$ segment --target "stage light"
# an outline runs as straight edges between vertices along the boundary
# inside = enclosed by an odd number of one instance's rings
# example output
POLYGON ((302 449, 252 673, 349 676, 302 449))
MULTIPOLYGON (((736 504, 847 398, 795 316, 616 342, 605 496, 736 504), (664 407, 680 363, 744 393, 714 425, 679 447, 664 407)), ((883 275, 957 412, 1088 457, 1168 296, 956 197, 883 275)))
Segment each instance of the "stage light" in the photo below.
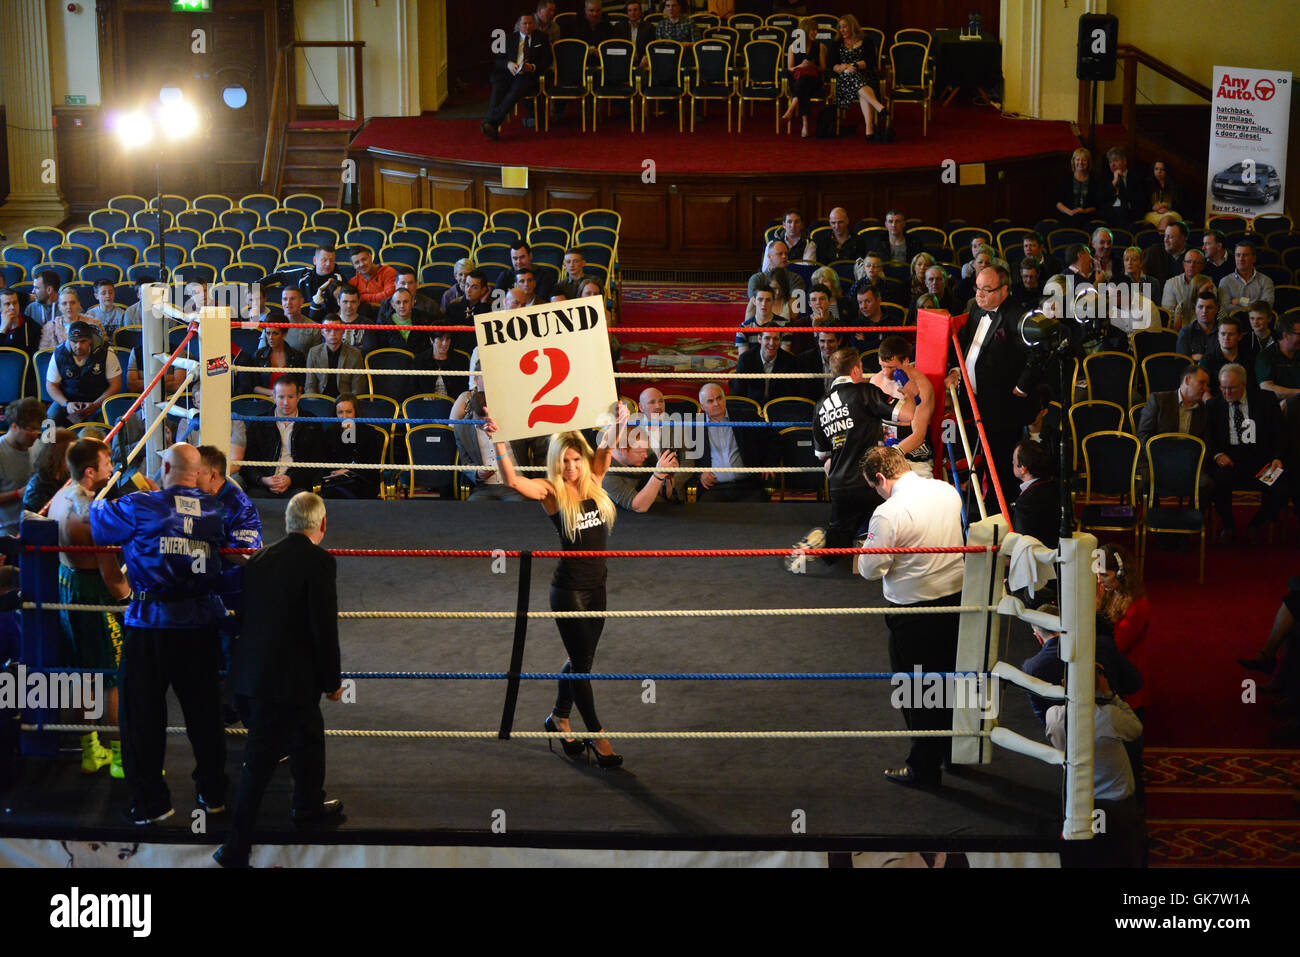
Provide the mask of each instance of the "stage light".
POLYGON ((193 135, 198 130, 199 116, 193 106, 181 99, 174 99, 162 105, 159 117, 161 126, 168 140, 175 141, 185 139, 193 135))
POLYGON ((149 145, 153 141, 154 133, 153 124, 148 115, 140 111, 136 111, 131 113, 119 114, 115 122, 115 129, 117 137, 124 148, 129 149, 138 149, 149 145))
POLYGON ((1055 352, 1069 339, 1065 325, 1040 310, 1036 309, 1025 313, 1019 324, 1019 332, 1024 343, 1032 350, 1050 354, 1055 352))

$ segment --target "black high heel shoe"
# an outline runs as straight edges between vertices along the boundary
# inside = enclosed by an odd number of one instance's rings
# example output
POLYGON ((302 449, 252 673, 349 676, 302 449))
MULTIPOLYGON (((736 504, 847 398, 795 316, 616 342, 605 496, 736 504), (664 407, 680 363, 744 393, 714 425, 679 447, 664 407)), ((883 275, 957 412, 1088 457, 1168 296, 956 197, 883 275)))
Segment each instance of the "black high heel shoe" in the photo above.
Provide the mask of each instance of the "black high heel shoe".
POLYGON ((583 746, 595 755, 598 766, 603 769, 613 769, 621 767, 623 763, 623 755, 616 753, 612 753, 608 755, 603 754, 596 749, 592 739, 584 739, 583 746))
MULTIPOLYGON (((561 739, 562 751, 568 756, 575 757, 584 753, 586 749, 584 742, 574 739, 561 739)), ((551 733, 559 733, 560 729, 556 726, 553 715, 549 715, 544 722, 544 730, 551 733)), ((548 738, 548 747, 553 752, 554 738, 548 738)))

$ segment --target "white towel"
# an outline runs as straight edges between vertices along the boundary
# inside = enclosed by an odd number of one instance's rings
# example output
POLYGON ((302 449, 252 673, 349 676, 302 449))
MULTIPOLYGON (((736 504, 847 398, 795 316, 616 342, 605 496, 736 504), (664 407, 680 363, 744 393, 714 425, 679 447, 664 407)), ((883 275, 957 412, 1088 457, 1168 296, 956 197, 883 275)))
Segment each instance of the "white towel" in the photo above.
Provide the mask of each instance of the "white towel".
POLYGON ((1008 571, 1008 584, 1011 591, 1026 589, 1031 597, 1048 582, 1056 578, 1055 569, 1053 563, 1057 555, 1056 550, 1048 548, 1035 538, 1025 535, 1017 535, 1012 545, 1008 571))

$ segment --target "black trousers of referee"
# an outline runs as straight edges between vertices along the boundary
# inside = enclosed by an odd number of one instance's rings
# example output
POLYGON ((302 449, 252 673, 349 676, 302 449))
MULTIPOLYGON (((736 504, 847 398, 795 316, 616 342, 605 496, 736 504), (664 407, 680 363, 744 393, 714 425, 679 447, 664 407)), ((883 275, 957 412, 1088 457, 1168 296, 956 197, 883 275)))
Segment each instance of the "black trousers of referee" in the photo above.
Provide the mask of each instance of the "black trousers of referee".
POLYGON ((262 799, 280 760, 287 752, 290 757, 290 769, 294 784, 292 802, 293 809, 305 812, 317 811, 324 801, 325 755, 325 729, 318 698, 309 704, 240 697, 239 707, 249 731, 231 829, 225 845, 240 856, 246 856, 250 846, 252 833, 262 799))
MULTIPOLYGON (((873 512, 884 501, 869 485, 863 485, 844 488, 831 488, 830 493, 830 517, 823 548, 844 548, 851 547, 860 530, 868 523, 873 512)), ((833 564, 840 559, 836 556, 819 556, 824 563, 833 564)))
MULTIPOLYGON (((918 666, 923 673, 955 671, 960 617, 957 613, 945 614, 907 615, 885 614, 885 621, 890 633, 889 642, 890 668, 896 673, 910 673, 918 666)), ((951 739, 942 737, 913 738, 906 762, 921 783, 938 783, 942 764, 951 754, 951 739)), ((952 730, 952 710, 948 708, 905 708, 901 711, 908 730, 952 730)), ((934 600, 903 607, 955 606, 960 604, 961 594, 957 593, 934 600)))
POLYGON ((136 810, 160 813, 171 807, 169 791, 163 777, 167 719, 166 689, 173 688, 179 700, 196 763, 193 777, 199 794, 210 804, 224 804, 228 780, 225 773, 225 741, 220 709, 219 669, 221 664, 221 643, 217 628, 185 629, 127 627, 119 674, 122 757, 124 775, 136 810))

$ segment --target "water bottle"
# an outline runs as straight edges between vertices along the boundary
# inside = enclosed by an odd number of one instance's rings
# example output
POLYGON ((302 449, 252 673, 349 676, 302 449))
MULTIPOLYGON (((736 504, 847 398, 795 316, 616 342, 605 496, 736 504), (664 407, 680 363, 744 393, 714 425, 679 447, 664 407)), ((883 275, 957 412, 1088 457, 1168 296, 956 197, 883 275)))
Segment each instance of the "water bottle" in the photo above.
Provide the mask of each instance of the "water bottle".
POLYGON ((972 11, 969 16, 968 29, 968 35, 973 36, 982 36, 982 14, 978 11, 972 11))

